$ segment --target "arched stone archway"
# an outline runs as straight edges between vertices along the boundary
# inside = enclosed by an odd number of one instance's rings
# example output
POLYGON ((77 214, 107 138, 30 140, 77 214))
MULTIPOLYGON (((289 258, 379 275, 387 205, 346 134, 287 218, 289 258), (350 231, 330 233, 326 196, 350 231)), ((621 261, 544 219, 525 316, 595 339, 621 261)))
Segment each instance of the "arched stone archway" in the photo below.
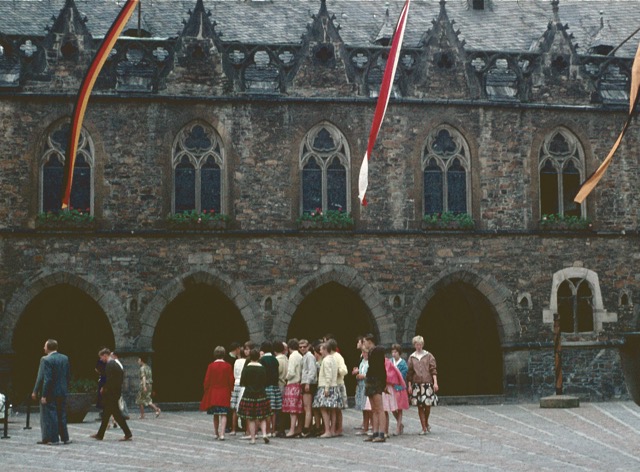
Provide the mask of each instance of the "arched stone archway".
POLYGON ((126 314, 118 297, 113 292, 102 290, 98 285, 72 273, 64 272, 52 272, 45 269, 40 272, 39 276, 28 281, 23 288, 18 290, 7 304, 5 313, 0 324, 0 351, 8 353, 12 351, 12 338, 17 324, 29 303, 43 291, 49 288, 64 284, 76 288, 90 297, 100 308, 107 317, 115 339, 115 347, 127 345, 126 337, 127 329, 126 314))
POLYGON ((273 321, 272 336, 278 338, 283 338, 287 336, 290 324, 298 308, 307 296, 324 285, 332 282, 343 287, 353 293, 362 302, 369 314, 372 324, 373 332, 382 344, 391 344, 396 342, 396 327, 390 312, 390 308, 387 301, 369 284, 365 281, 355 269, 344 266, 324 266, 313 274, 304 278, 285 296, 273 321))
POLYGON ((69 356, 72 378, 92 380, 96 380, 95 368, 99 349, 106 346, 111 348, 116 344, 109 320, 101 306, 90 296, 80 289, 67 283, 63 283, 42 289, 26 306, 15 327, 12 339, 12 348, 15 354, 12 369, 12 379, 16 394, 19 399, 26 398, 33 388, 40 358, 43 354, 43 345, 48 338, 56 339, 59 344, 59 351, 69 356))
POLYGON ((407 342, 417 333, 425 338, 425 348, 433 352, 438 362, 439 380, 442 395, 465 395, 498 394, 503 392, 505 375, 509 374, 510 365, 504 361, 502 343, 513 341, 517 334, 517 322, 507 311, 512 294, 490 277, 482 277, 473 272, 467 270, 445 272, 419 296, 408 319, 407 342))
POLYGON ((227 348, 232 341, 243 342, 250 338, 255 341, 263 339, 261 326, 252 314, 247 302, 248 298, 241 286, 231 283, 219 275, 207 272, 196 272, 176 280, 160 294, 165 300, 164 306, 157 315, 150 320, 148 316, 143 323, 144 328, 153 327, 153 336, 143 339, 145 350, 153 349, 154 388, 158 401, 199 401, 202 394, 202 383, 207 366, 213 359, 214 348, 219 344, 227 348))

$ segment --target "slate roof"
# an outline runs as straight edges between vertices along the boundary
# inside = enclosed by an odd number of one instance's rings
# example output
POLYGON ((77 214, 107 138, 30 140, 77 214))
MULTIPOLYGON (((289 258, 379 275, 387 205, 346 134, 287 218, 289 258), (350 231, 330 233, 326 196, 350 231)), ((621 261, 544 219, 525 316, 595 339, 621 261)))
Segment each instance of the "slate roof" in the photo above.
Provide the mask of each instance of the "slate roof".
MULTIPOLYGON (((542 36, 553 17, 552 6, 550 0, 487 0, 490 9, 482 11, 470 10, 468 0, 450 0, 446 2, 447 16, 454 21, 467 50, 525 52, 542 36)), ((320 11, 320 0, 204 0, 205 9, 212 12, 211 20, 216 22, 216 31, 222 34, 222 41, 261 44, 299 44, 313 15, 320 11)), ((568 24, 580 54, 585 54, 592 45, 604 45, 616 46, 640 26, 640 5, 638 0, 559 0, 559 19, 562 24, 568 24)), ((382 29, 387 8, 394 23, 398 16, 404 0, 327 0, 328 11, 333 14, 341 36, 346 46, 367 47, 372 45, 382 29)), ((52 16, 57 16, 66 0, 0 0, 0 33, 8 35, 44 36, 46 26, 52 26, 52 16)), ((188 16, 188 11, 195 8, 196 0, 142 0, 142 28, 151 33, 152 37, 161 39, 176 38, 183 29, 183 22, 188 16)), ((87 26, 94 38, 103 37, 124 0, 75 0, 79 11, 88 18, 87 26)), ((405 47, 416 47, 440 11, 440 0, 412 0, 405 39, 405 47)), ((620 57, 634 57, 640 33, 615 54, 620 57)), ((127 28, 137 28, 137 16, 135 12, 127 28)))

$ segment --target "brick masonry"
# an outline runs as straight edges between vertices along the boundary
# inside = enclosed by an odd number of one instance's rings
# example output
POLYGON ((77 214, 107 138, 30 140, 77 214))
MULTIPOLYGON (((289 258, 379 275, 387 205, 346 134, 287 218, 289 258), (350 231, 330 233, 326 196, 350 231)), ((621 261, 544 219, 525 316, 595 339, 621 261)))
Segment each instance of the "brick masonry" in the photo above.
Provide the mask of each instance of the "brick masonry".
MULTIPOLYGON (((598 331, 578 337, 577 341, 600 342, 621 340, 621 333, 640 329, 636 300, 640 289, 638 238, 640 195, 635 184, 639 177, 640 133, 632 126, 607 174, 586 205, 594 230, 580 233, 539 231, 538 152, 545 136, 560 125, 576 137, 583 149, 587 174, 592 173, 615 139, 626 115, 625 106, 603 106, 591 103, 592 84, 582 76, 550 77, 549 67, 534 71, 527 101, 503 103, 477 99, 477 85, 459 58, 450 73, 421 62, 427 81, 412 83, 408 99, 391 102, 370 166, 369 207, 358 206, 357 177, 374 109, 373 101, 356 95, 363 92, 343 77, 349 73, 340 62, 330 72, 307 60, 291 85, 290 94, 251 97, 231 91, 219 65, 208 72, 178 65, 166 76, 166 89, 153 95, 102 92, 93 97, 84 124, 95 148, 95 230, 54 232, 35 227, 39 190, 39 161, 48 131, 71 115, 78 71, 62 61, 53 65, 51 82, 29 81, 20 92, 1 94, 0 103, 0 382, 8 382, 12 361, 14 329, 28 304, 46 288, 68 283, 88 294, 108 317, 120 352, 150 351, 154 330, 164 309, 192 281, 208 284, 227 296, 239 310, 253 339, 284 337, 295 310, 313 290, 333 281, 347 288, 363 301, 383 343, 409 343, 427 303, 447 284, 462 281, 477 289, 490 303, 503 351, 504 394, 530 398, 552 393, 553 364, 549 349, 533 345, 552 341, 551 325, 543 322, 543 311, 549 307, 553 274, 568 267, 583 267, 598 274, 605 311, 616 315, 598 331), (170 231, 163 220, 171 210, 171 148, 179 131, 194 120, 211 125, 220 136, 225 155, 223 211, 233 218, 228 232, 170 231), (356 222, 354 231, 301 232, 295 223, 301 209, 299 154, 305 134, 318 123, 330 123, 344 135, 350 158, 350 207, 356 222), (442 123, 456 129, 467 141, 471 157, 471 207, 476 229, 468 232, 426 232, 421 230, 422 202, 421 157, 429 131, 442 123), (273 301, 273 311, 263 309, 267 296, 273 301), (511 345, 530 346, 514 352, 511 345), (450 83, 460 85, 449 94, 450 83), (324 83, 327 92, 316 91, 324 83)), ((598 400, 625 397, 616 347, 603 348, 566 351, 568 390, 598 400)), ((447 25, 440 25, 448 39, 424 55, 442 51, 464 52, 447 25)), ((567 46, 557 39, 544 54, 542 65, 567 46)), ((334 37, 340 61, 342 42, 334 37)))

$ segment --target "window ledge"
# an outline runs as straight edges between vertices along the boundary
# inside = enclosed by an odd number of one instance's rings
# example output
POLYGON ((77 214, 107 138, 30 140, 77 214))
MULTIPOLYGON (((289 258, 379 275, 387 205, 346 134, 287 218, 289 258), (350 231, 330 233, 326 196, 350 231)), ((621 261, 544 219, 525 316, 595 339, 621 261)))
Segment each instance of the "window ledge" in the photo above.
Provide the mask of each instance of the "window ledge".
POLYGON ((421 228, 426 231, 473 231, 476 225, 468 226, 461 225, 461 223, 456 221, 446 222, 438 222, 432 223, 423 221, 421 224, 421 228))
POLYGON ((354 228, 354 223, 341 223, 322 221, 304 220, 298 222, 298 228, 302 230, 330 230, 349 231, 354 228))
POLYGON ((171 221, 167 222, 168 229, 180 231, 183 230, 187 230, 191 231, 196 230, 202 230, 204 231, 209 230, 220 231, 229 229, 230 225, 230 222, 225 220, 212 220, 210 221, 187 221, 181 222, 171 221))

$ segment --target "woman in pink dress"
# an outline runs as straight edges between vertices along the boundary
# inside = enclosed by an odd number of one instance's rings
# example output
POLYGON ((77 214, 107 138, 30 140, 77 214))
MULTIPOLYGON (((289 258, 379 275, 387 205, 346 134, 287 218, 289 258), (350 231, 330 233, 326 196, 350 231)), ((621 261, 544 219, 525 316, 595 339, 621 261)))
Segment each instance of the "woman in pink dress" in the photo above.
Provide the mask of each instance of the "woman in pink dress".
POLYGON ((394 364, 393 360, 387 358, 385 361, 385 368, 387 375, 387 390, 392 393, 395 399, 395 410, 392 410, 392 413, 396 419, 396 431, 395 435, 401 435, 404 428, 402 421, 403 411, 409 409, 409 403, 406 388, 406 384, 400 371, 394 364))

